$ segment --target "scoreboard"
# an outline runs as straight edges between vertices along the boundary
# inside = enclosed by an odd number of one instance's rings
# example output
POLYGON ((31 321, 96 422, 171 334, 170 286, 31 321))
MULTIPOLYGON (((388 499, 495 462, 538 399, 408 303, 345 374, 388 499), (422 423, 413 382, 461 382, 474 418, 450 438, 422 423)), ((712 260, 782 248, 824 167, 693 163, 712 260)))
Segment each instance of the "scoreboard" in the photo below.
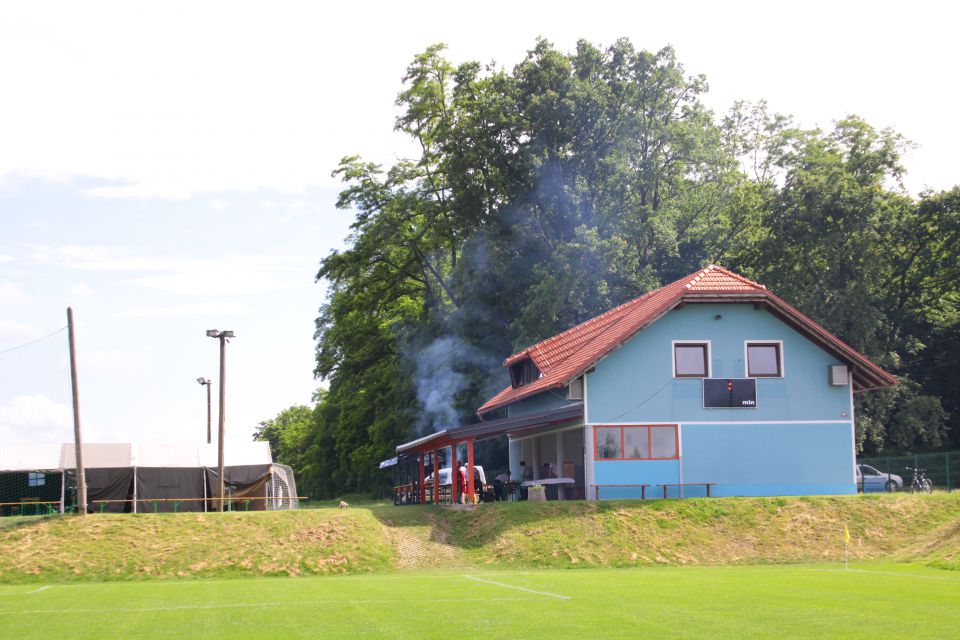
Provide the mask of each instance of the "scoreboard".
POLYGON ((703 378, 703 407, 708 408, 756 408, 757 404, 756 389, 756 378, 703 378))

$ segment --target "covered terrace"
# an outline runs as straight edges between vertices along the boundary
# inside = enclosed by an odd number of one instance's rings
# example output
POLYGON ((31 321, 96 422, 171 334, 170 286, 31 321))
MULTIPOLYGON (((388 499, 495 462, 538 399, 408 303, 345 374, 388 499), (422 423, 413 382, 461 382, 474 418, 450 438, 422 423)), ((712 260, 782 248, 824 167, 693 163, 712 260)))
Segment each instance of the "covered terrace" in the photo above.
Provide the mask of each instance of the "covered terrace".
POLYGON ((475 486, 474 459, 474 443, 507 435, 510 439, 531 435, 541 431, 583 423, 583 404, 577 403, 557 409, 445 429, 397 446, 397 460, 405 460, 414 467, 409 480, 394 487, 395 495, 403 494, 404 500, 394 500, 398 504, 405 503, 422 504, 431 502, 435 504, 441 504, 440 451, 449 449, 449 467, 451 471, 450 502, 456 505, 460 500, 460 492, 454 470, 459 468, 457 449, 463 444, 466 452, 467 481, 464 492, 469 503, 476 502, 479 487, 475 486), (433 473, 433 482, 427 482, 427 473, 433 473))

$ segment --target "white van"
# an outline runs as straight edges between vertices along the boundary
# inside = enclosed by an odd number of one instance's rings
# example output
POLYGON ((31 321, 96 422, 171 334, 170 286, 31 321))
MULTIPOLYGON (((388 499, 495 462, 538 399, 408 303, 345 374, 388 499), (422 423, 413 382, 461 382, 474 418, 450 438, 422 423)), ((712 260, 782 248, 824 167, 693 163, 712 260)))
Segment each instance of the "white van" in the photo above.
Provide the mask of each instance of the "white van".
MULTIPOLYGON (((479 489, 488 486, 483 467, 479 465, 474 465, 474 475, 475 489, 479 489)), ((450 467, 440 468, 440 486, 451 486, 450 473, 450 467)), ((432 486, 433 482, 433 472, 426 477, 424 482, 425 486, 432 486)))

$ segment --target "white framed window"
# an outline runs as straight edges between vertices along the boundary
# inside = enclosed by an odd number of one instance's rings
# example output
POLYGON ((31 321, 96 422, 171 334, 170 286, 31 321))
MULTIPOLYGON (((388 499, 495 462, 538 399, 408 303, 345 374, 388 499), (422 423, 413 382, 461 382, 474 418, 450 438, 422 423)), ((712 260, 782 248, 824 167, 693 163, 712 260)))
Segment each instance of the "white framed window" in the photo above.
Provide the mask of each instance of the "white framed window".
POLYGON ((746 340, 744 346, 745 376, 749 378, 759 378, 763 377, 778 378, 784 377, 784 369, 783 344, 782 340, 746 340))
POLYGON ((45 486, 46 474, 43 472, 28 472, 28 487, 38 487, 45 486))
POLYGON ((711 373, 710 340, 674 340, 672 344, 673 376, 677 378, 709 378, 711 373))

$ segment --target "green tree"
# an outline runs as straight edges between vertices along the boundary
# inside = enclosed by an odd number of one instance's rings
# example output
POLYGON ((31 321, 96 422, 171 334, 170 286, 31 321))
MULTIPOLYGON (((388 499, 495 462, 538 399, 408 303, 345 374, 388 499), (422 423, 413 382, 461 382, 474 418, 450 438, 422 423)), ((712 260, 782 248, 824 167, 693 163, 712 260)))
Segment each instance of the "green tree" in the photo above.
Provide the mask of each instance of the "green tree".
POLYGON ((923 391, 923 374, 909 364, 923 348, 917 337, 927 331, 921 318, 941 305, 942 293, 933 286, 947 256, 956 254, 956 246, 943 246, 943 222, 907 196, 899 185, 903 170, 899 158, 908 144, 892 130, 877 131, 861 119, 852 116, 839 121, 831 133, 786 128, 786 119, 770 116, 761 109, 751 111, 745 129, 755 135, 740 137, 741 147, 756 159, 757 172, 772 188, 763 207, 756 240, 740 247, 737 259, 753 275, 844 340, 901 378, 900 387, 858 398, 859 442, 866 450, 936 448, 945 442, 948 420, 940 399, 923 391))
POLYGON ((329 381, 329 393, 316 407, 304 440, 303 472, 323 495, 384 487, 376 462, 393 455, 395 444, 437 428, 474 420, 473 409, 503 385, 502 357, 714 261, 761 280, 803 311, 904 380, 896 390, 866 396, 860 403, 861 441, 867 450, 941 447, 956 401, 949 387, 957 362, 957 193, 926 194, 917 203, 899 185, 906 142, 891 130, 878 131, 856 116, 843 119, 829 132, 802 130, 764 105, 739 103, 719 121, 701 102, 707 80, 687 74, 670 47, 655 52, 638 51, 625 39, 603 49, 582 40, 569 55, 542 39, 510 70, 475 63, 451 64, 438 44, 415 57, 404 77, 395 129, 417 143, 418 156, 385 168, 348 156, 333 173, 345 183, 337 204, 357 213, 347 248, 323 258, 317 277, 331 285, 317 321, 317 375, 329 381))

